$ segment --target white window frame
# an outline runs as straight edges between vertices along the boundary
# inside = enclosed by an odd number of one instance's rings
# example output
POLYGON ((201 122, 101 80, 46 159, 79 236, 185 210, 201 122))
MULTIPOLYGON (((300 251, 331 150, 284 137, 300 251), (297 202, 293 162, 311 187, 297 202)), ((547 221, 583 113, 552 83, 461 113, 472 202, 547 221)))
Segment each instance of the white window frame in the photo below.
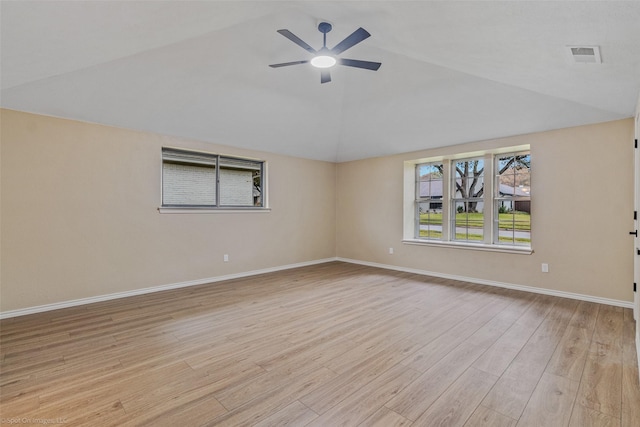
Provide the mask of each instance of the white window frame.
MULTIPOLYGON (((500 165, 498 159, 499 157, 524 155, 526 152, 530 157, 530 151, 528 150, 522 151, 496 154, 494 157, 494 167, 493 171, 494 177, 494 186, 493 209, 495 213, 493 220, 493 244, 501 244, 499 239, 500 237, 499 221, 500 209, 499 204, 506 201, 510 201, 515 209, 517 202, 529 202, 529 211, 531 202, 530 187, 525 190, 528 195, 515 195, 516 189, 514 181, 514 194, 511 196, 500 196, 500 181, 499 171, 500 165)), ((514 228, 513 232, 515 240, 516 229, 514 228)), ((514 244, 514 246, 522 246, 527 247, 527 245, 518 245, 514 244)), ((531 227, 529 231, 530 237, 532 232, 531 227)))
POLYGON ((404 162, 404 174, 403 243, 411 245, 418 245, 476 250, 523 254, 533 254, 533 242, 529 245, 517 245, 494 243, 494 229, 498 224, 494 219, 494 212, 498 212, 495 207, 494 194, 494 189, 497 185, 497 175, 495 165, 497 155, 518 153, 526 151, 530 153, 530 145, 500 148, 478 152, 460 153, 450 155, 410 160, 404 162), (475 159, 480 158, 484 160, 484 180, 485 190, 482 197, 484 217, 483 228, 483 240, 477 241, 455 240, 455 215, 453 211, 455 191, 455 170, 454 165, 456 161, 475 159), (442 240, 420 238, 418 228, 415 223, 419 221, 416 205, 418 200, 416 187, 417 183, 417 169, 418 165, 430 163, 443 163, 443 176, 447 178, 448 185, 443 185, 443 236, 442 240))
MULTIPOLYGON (((447 179, 445 174, 443 162, 429 162, 425 163, 420 163, 415 165, 415 213, 414 217, 415 227, 414 235, 419 236, 420 232, 420 203, 438 203, 442 205, 442 220, 443 224, 447 220, 445 214, 445 205, 444 196, 447 179), (443 170, 441 179, 442 183, 443 194, 440 199, 434 198, 430 196, 424 197, 420 195, 420 188, 421 182, 427 182, 421 180, 419 170, 421 166, 435 166, 437 165, 442 166, 443 170)), ((447 226, 442 225, 442 233, 440 238, 427 237, 421 239, 439 241, 447 240, 448 236, 446 230, 447 226)))
POLYGON ((483 156, 477 156, 466 158, 455 159, 447 160, 450 168, 449 178, 450 192, 451 196, 448 200, 450 213, 449 220, 449 230, 450 240, 454 242, 479 243, 488 244, 492 242, 487 238, 487 232, 491 233, 487 228, 487 214, 492 214, 490 207, 487 203, 487 194, 492 194, 493 188, 487 182, 487 167, 492 165, 490 154, 483 156), (456 239, 457 223, 457 211, 456 204, 460 202, 465 203, 483 203, 483 236, 482 240, 456 239), (483 161, 482 182, 483 180, 484 191, 482 197, 456 197, 456 185, 457 177, 456 173, 457 167, 453 166, 459 162, 471 162, 474 161, 483 161))
POLYGON ((191 150, 182 148, 162 147, 160 179, 160 205, 158 209, 160 213, 226 213, 249 212, 260 212, 271 211, 268 207, 266 173, 267 175, 267 164, 264 160, 191 150), (177 161, 186 164, 199 165, 206 164, 215 165, 215 202, 210 204, 166 204, 164 194, 164 164, 177 161), (261 204, 257 205, 227 205, 221 204, 221 172, 225 161, 252 164, 259 167, 260 185, 259 189, 261 204))

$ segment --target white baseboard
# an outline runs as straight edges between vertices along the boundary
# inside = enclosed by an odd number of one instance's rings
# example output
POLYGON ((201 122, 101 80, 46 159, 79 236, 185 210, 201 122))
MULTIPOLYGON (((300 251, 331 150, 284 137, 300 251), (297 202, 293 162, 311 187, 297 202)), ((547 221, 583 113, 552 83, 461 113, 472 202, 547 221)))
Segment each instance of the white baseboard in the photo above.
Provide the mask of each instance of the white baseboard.
MULTIPOLYGON (((15 317, 60 309, 121 298, 211 283, 257 275, 330 262, 337 261, 417 274, 437 277, 511 289, 573 299, 629 308, 633 308, 633 303, 629 302, 566 292, 493 281, 429 271, 363 261, 346 258, 335 257, 250 271, 246 272, 163 285, 73 300, 8 311, 0 312, 0 319, 15 317)), ((640 340, 637 340, 639 359, 640 363, 640 340)))
POLYGON ((633 302, 624 301, 573 293, 527 286, 469 277, 448 274, 423 270, 376 263, 338 257, 337 261, 363 265, 404 272, 468 282, 484 285, 494 286, 504 288, 535 293, 573 299, 604 304, 628 308, 633 308, 633 302))
POLYGON ((246 277, 296 268, 336 261, 336 257, 286 265, 268 268, 246 272, 195 280, 157 286, 85 298, 78 299, 43 305, 21 309, 0 312, 0 319, 15 317, 60 309, 110 300, 151 293, 205 284, 246 277))

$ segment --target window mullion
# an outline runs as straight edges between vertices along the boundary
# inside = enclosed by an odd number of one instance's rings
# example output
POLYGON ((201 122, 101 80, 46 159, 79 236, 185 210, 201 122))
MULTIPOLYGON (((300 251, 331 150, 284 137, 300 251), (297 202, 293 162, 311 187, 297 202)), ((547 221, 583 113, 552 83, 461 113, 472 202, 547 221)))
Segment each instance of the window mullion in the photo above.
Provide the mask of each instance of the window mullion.
POLYGON ((215 182, 216 190, 216 207, 220 207, 220 168, 220 155, 216 155, 216 178, 215 182))
POLYGON ((446 241, 450 240, 450 228, 451 224, 450 215, 450 202, 451 204, 450 195, 450 191, 451 181, 450 177, 451 165, 451 161, 443 161, 443 174, 442 193, 443 191, 442 200, 442 240, 446 241))
POLYGON ((483 222, 484 220, 483 240, 485 244, 491 244, 493 240, 493 230, 494 226, 493 222, 494 208, 493 200, 495 179, 486 179, 494 174, 494 157, 491 153, 484 156, 484 174, 485 180, 484 178, 485 191, 483 195, 483 201, 484 205, 483 209, 484 213, 483 222))
POLYGON ((420 177, 419 169, 419 165, 414 168, 414 203, 413 211, 414 209, 414 235, 416 238, 420 238, 420 208, 419 210, 420 205, 419 200, 420 202, 420 182, 419 175, 420 177))

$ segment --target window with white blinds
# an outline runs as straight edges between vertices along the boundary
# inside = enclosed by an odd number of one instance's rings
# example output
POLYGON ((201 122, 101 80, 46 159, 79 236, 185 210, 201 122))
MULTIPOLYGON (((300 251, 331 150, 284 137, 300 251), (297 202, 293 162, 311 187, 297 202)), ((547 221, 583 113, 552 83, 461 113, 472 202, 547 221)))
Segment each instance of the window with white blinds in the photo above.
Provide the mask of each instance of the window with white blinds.
POLYGON ((163 148, 162 153, 162 207, 212 208, 260 208, 264 206, 264 161, 245 159, 191 151, 163 148))

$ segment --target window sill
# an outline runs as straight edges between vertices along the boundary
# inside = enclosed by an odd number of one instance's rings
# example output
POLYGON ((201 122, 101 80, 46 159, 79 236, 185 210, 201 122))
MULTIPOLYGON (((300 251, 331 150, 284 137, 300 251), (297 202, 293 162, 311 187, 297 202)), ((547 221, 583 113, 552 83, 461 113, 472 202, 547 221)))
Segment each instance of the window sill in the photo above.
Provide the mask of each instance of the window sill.
POLYGON ((403 239, 402 242, 406 244, 424 246, 443 247, 460 249, 508 253, 529 255, 533 253, 532 248, 528 247, 515 246, 497 245, 477 243, 433 241, 418 239, 403 239))
POLYGON ((247 213, 266 213, 272 210, 269 208, 218 208, 214 209, 210 208, 196 208, 168 207, 159 207, 158 212, 162 214, 224 214, 247 213))

